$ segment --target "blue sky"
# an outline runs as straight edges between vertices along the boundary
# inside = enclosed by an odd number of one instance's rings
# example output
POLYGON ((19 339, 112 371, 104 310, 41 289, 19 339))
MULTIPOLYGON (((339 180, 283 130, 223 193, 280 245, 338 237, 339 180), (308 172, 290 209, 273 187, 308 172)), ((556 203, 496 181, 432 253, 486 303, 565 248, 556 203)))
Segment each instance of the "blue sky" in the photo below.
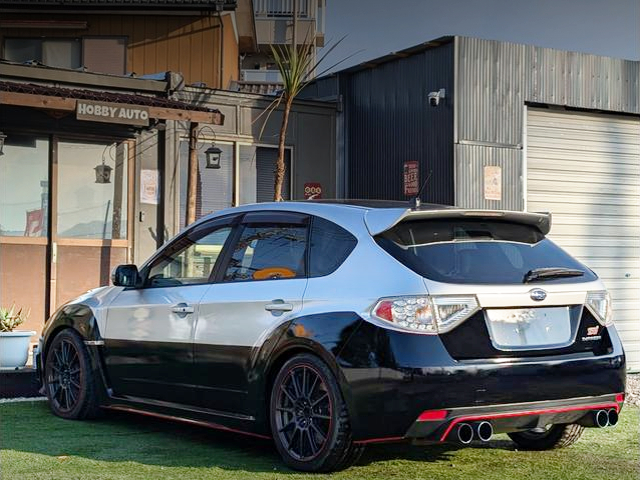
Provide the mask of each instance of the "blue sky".
POLYGON ((327 0, 326 27, 326 38, 329 44, 346 35, 345 39, 327 58, 323 65, 328 66, 352 54, 360 52, 338 67, 342 68, 445 35, 462 35, 536 45, 636 60, 640 60, 640 0, 373 0, 327 0))

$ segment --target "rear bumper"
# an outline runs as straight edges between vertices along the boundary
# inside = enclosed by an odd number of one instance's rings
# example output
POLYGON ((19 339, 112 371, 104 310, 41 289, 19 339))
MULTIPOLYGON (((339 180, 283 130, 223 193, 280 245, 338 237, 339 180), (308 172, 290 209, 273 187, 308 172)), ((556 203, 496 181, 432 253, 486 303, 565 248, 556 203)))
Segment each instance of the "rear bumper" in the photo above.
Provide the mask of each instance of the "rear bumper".
POLYGON ((367 443, 380 439, 384 441, 418 437, 439 442, 449 424, 460 417, 498 415, 492 421, 496 432, 526 430, 540 424, 573 423, 595 406, 604 405, 608 408, 617 408, 616 395, 625 391, 626 369, 624 351, 615 330, 610 331, 613 346, 606 354, 597 356, 589 352, 522 358, 457 361, 450 356, 438 337, 392 332, 364 322, 340 355, 339 364, 344 379, 343 390, 351 415, 354 440, 367 443), (441 421, 417 422, 418 417, 427 410, 447 411, 441 421), (375 345, 375 356, 366 350, 375 345))
POLYGON ((608 410, 613 409, 619 412, 624 404, 620 394, 566 399, 553 401, 533 402, 473 407, 454 408, 446 411, 446 415, 443 419, 433 420, 416 420, 402 438, 409 439, 422 439, 435 442, 453 441, 456 426, 462 423, 469 423, 483 421, 489 421, 492 425, 494 433, 503 433, 520 431, 543 427, 552 424, 570 424, 576 422, 590 413, 599 410, 608 410))

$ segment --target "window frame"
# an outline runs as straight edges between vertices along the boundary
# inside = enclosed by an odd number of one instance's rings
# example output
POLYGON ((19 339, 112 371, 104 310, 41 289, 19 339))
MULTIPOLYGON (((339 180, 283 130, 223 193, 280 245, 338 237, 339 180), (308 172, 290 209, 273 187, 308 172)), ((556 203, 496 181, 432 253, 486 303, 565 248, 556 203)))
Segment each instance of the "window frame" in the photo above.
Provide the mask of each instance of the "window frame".
MULTIPOLYGON (((187 229, 176 237, 169 243, 154 254, 143 266, 140 270, 140 285, 135 287, 128 287, 127 289, 136 289, 141 290, 161 288, 167 288, 184 287, 210 284, 214 283, 218 272, 221 268, 225 259, 226 253, 229 249, 230 245, 235 245, 239 225, 242 215, 234 214, 216 218, 187 229), (161 258, 164 252, 170 249, 187 237, 202 233, 198 238, 202 238, 217 230, 230 226, 231 230, 222 247, 221 253, 217 258, 206 282, 190 283, 182 285, 148 285, 148 276, 151 270, 161 258)), ((176 250, 171 255, 175 254, 176 250)))
POLYGON ((233 237, 232 241, 226 245, 222 256, 222 261, 216 273, 213 283, 227 284, 271 281, 278 280, 296 280, 309 278, 309 252, 310 230, 312 215, 299 212, 282 211, 258 210, 244 213, 239 221, 236 229, 229 237, 233 237), (241 282, 237 281, 225 281, 224 278, 233 254, 234 249, 242 236, 245 228, 250 225, 267 225, 271 226, 284 225, 297 225, 305 228, 304 274, 293 278, 267 279, 260 280, 252 279, 246 280, 241 282))
POLYGON ((19 35, 15 36, 10 35, 4 37, 2 40, 2 56, 6 58, 7 50, 6 44, 7 40, 17 40, 21 41, 28 40, 37 41, 39 45, 40 59, 30 59, 40 63, 43 65, 54 68, 65 68, 75 70, 83 67, 83 57, 84 53, 83 36, 27 36, 23 36, 19 35), (44 43, 48 41, 77 41, 79 45, 79 55, 78 59, 79 67, 58 67, 46 64, 44 61, 44 43))

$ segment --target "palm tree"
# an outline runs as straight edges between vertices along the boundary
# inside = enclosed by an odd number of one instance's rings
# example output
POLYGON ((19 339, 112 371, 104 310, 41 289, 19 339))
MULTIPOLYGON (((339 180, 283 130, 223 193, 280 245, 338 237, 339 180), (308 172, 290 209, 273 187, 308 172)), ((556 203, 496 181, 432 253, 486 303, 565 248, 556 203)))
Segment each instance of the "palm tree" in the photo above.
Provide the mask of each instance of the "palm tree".
MULTIPOLYGON (((285 148, 286 134, 290 112, 294 99, 315 76, 316 70, 326 57, 344 38, 344 37, 325 51, 319 60, 315 62, 315 45, 313 39, 306 38, 302 44, 297 46, 292 44, 280 45, 270 45, 276 66, 280 73, 283 80, 283 85, 276 100, 267 108, 269 114, 284 102, 284 106, 279 136, 278 155, 274 176, 274 201, 282 201, 282 186, 285 174, 285 148)), ((320 76, 354 55, 350 55, 320 72, 317 76, 320 76)))

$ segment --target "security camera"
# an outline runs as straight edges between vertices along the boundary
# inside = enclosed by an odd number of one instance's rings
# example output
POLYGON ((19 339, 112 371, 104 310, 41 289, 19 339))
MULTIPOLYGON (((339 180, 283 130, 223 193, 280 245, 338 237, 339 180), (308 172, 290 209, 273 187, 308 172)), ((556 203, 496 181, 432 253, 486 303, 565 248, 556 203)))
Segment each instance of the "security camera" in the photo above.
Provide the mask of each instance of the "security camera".
POLYGON ((429 105, 433 107, 435 107, 439 105, 441 100, 445 98, 445 89, 443 88, 437 91, 433 91, 428 93, 428 97, 429 105))

